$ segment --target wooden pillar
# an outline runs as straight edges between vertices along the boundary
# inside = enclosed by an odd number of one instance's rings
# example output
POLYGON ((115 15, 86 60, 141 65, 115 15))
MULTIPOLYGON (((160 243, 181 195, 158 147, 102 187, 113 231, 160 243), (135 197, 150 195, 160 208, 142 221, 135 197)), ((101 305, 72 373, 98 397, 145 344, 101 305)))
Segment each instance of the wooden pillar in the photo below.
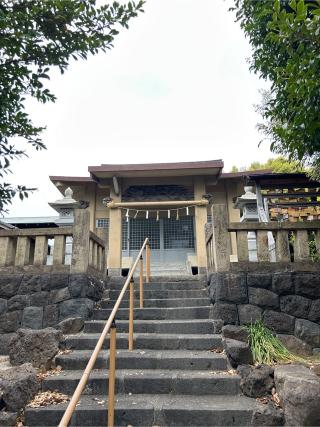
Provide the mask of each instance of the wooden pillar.
MULTIPOLYGON (((198 269, 199 273, 206 273, 207 267, 206 241, 205 234, 205 225, 207 222, 207 206, 195 206, 195 220, 196 242, 196 248, 198 269)), ((194 177, 194 195, 195 199, 202 199, 202 197, 206 192, 204 177, 194 177)))
MULTIPOLYGON (((108 274, 111 276, 121 276, 122 258, 122 213, 121 209, 117 208, 109 208, 109 234, 108 257, 108 274)), ((121 194, 117 196, 112 188, 110 191, 110 196, 114 202, 121 202, 121 194)))

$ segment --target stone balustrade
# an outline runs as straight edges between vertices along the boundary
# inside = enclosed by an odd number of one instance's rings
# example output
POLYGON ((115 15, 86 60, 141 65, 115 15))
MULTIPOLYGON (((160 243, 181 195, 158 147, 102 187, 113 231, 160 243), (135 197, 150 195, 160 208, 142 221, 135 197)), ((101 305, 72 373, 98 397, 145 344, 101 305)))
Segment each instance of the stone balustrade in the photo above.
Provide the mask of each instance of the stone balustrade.
POLYGON ((303 268, 309 270, 318 270, 320 265, 320 221, 293 222, 275 222, 261 223, 257 222, 239 223, 229 223, 227 205, 212 205, 212 214, 213 222, 212 226, 206 225, 206 246, 208 273, 216 271, 244 270, 261 268, 261 266, 275 268, 290 266, 291 269, 303 268), (231 239, 235 240, 234 249, 232 252, 231 239), (270 239, 271 232, 273 237, 271 246, 270 239))
POLYGON ((103 273, 105 269, 105 243, 89 229, 89 212, 85 210, 76 209, 74 216, 74 226, 50 228, 26 229, 0 230, 0 272, 5 273, 26 272, 31 273, 36 272, 51 273, 49 272, 80 273, 85 273, 91 270, 98 272, 103 273), (67 261, 66 252, 66 241, 68 237, 72 242, 72 246, 71 263, 67 261), (49 240, 53 241, 53 245, 52 262, 48 266, 49 244, 49 240))
POLYGON ((299 222, 295 223, 287 222, 251 223, 230 223, 228 227, 228 232, 236 232, 237 252, 238 262, 250 262, 248 243, 248 232, 254 232, 256 237, 256 241, 257 263, 264 263, 274 262, 279 263, 309 263, 319 260, 320 252, 320 221, 310 221, 306 222, 299 222), (275 256, 272 260, 268 233, 272 232, 275 242, 275 256))

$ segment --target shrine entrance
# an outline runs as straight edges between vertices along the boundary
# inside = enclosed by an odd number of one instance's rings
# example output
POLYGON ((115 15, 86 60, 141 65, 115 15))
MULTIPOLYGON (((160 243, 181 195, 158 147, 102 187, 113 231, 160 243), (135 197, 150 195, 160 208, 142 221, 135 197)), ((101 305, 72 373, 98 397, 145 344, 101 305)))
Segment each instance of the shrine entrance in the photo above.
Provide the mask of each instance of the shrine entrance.
POLYGON ((146 236, 149 237, 151 249, 151 265, 155 270, 165 265, 167 270, 174 270, 187 272, 187 259, 188 255, 194 255, 195 249, 194 216, 189 216, 183 216, 178 219, 174 218, 152 218, 148 219, 144 218, 127 218, 123 218, 122 227, 122 252, 123 256, 132 257, 136 257, 146 236))

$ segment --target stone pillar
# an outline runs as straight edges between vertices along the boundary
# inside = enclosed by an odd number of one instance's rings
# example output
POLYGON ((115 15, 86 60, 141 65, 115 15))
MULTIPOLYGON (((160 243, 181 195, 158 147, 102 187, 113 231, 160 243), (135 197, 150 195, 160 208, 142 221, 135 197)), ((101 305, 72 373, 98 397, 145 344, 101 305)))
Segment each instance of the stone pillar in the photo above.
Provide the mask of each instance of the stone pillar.
POLYGON ((30 256, 30 241, 29 237, 25 236, 19 236, 17 240, 16 254, 15 259, 15 266, 20 266, 18 267, 24 266, 29 264, 30 256))
POLYGON ((14 239, 10 237, 0 237, 0 267, 6 266, 10 266, 14 264, 15 254, 14 239))
POLYGON ((222 204, 217 204, 212 206, 213 233, 214 255, 215 270, 220 272, 221 271, 228 271, 230 268, 230 261, 231 249, 230 234, 228 230, 229 219, 227 206, 222 204))
POLYGON ((73 240, 72 250, 71 273, 83 273, 87 272, 89 263, 89 252, 90 230, 90 215, 88 210, 84 209, 75 209, 74 212, 73 240))
MULTIPOLYGON (((206 239, 205 236, 205 225, 207 222, 207 206, 195 206, 195 218, 196 240, 196 248, 198 267, 198 272, 201 274, 206 273, 207 269, 206 239)), ((195 199, 201 199, 206 193, 206 189, 205 184, 204 177, 195 177, 194 182, 194 195, 195 199)))
POLYGON ((34 259, 34 265, 45 265, 46 263, 48 251, 48 240, 47 236, 36 236, 35 244, 34 259))
POLYGON ((65 253, 66 241, 66 237, 62 235, 61 236, 57 235, 59 236, 55 236, 54 240, 53 257, 53 265, 64 265, 65 261, 65 253))
MULTIPOLYGON (((108 275, 113 276, 121 276, 122 256, 122 213, 121 209, 115 208, 110 208, 109 213, 109 235, 108 258, 107 264, 108 268, 108 275)), ((121 202, 121 194, 116 195, 112 187, 110 191, 110 196, 114 202, 121 202)))

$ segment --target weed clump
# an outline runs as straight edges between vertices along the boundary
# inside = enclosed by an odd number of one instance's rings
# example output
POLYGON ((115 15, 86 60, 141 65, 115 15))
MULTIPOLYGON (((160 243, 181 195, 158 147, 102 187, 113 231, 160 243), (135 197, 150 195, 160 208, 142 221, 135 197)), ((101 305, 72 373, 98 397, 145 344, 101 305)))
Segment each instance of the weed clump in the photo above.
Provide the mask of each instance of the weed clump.
POLYGON ((262 320, 258 320, 250 325, 245 326, 249 336, 249 342, 253 357, 255 363, 262 364, 267 364, 269 365, 279 363, 304 362, 304 359, 295 355, 288 350, 282 343, 264 324, 262 320))

